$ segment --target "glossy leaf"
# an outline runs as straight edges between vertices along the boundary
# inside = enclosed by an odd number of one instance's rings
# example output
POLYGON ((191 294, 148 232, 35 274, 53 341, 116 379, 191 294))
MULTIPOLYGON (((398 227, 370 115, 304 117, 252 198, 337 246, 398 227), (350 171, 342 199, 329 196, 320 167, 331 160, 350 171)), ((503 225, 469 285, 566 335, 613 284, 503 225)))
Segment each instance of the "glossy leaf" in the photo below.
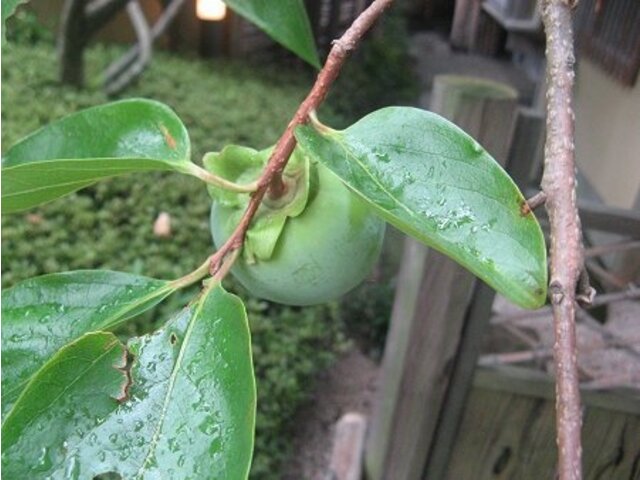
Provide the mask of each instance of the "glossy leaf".
MULTIPOLYGON (((247 233, 243 249, 243 255, 251 263, 257 260, 267 260, 271 257, 288 218, 298 216, 303 212, 308 200, 310 183, 309 159, 296 148, 289 161, 282 177, 288 188, 287 194, 276 201, 265 198, 252 221, 252 227, 247 233)), ((216 175, 234 183, 243 184, 258 180, 271 154, 272 148, 260 151, 240 146, 230 145, 218 153, 214 152, 205 155, 203 162, 207 170, 216 175)), ((210 186, 209 191, 211 196, 224 210, 224 220, 230 227, 230 231, 240 222, 250 198, 246 194, 231 192, 210 186)), ((213 207, 212 215, 216 215, 216 206, 213 207)))
POLYGON ((89 478, 112 471, 127 479, 187 478, 243 479, 247 477, 252 453, 256 394, 252 368, 249 332, 245 310, 240 300, 217 286, 185 309, 156 333, 131 340, 126 347, 133 359, 127 398, 119 404, 113 399, 116 385, 114 371, 123 374, 107 362, 101 362, 86 376, 86 362, 75 362, 67 356, 62 363, 58 357, 72 346, 67 347, 40 371, 20 398, 3 426, 3 473, 9 478, 89 478), (94 408, 91 399, 110 408, 94 408), (48 392, 44 400, 41 393, 46 385, 48 392))
POLYGON ((456 260, 509 299, 526 308, 536 308, 544 303, 546 296, 547 273, 545 244, 541 229, 533 214, 521 215, 521 207, 525 199, 509 176, 476 141, 455 125, 438 115, 417 108, 391 107, 374 112, 343 131, 335 131, 321 125, 299 127, 296 132, 297 141, 309 155, 326 165, 352 189, 373 206, 380 215, 399 229, 456 260))
POLYGON ((268 34, 271 38, 293 52, 314 67, 319 68, 320 64, 310 23, 305 8, 303 0, 280 0, 276 1, 260 0, 226 0, 225 3, 235 11, 253 23, 268 34))
POLYGON ((56 461, 49 438, 72 426, 82 425, 85 418, 103 418, 116 409, 118 401, 125 394, 129 381, 124 369, 127 363, 127 354, 124 346, 112 333, 94 332, 81 337, 58 351, 35 376, 25 389, 17 404, 2 426, 2 469, 7 478, 45 478, 49 469, 53 468, 56 461))
POLYGON ((47 125, 25 138, 9 149, 2 161, 2 213, 10 213, 20 211, 45 203, 92 184, 101 179, 128 173, 158 170, 172 170, 192 174, 191 170, 194 166, 190 161, 190 144, 186 129, 174 112, 164 105, 157 102, 139 99, 116 102, 80 111, 47 125))
POLYGON ((30 378, 58 349, 91 331, 112 329, 127 319, 139 314, 155 305, 175 290, 173 283, 125 273, 95 270, 67 272, 42 276, 26 280, 2 292, 2 415, 6 414, 30 378))

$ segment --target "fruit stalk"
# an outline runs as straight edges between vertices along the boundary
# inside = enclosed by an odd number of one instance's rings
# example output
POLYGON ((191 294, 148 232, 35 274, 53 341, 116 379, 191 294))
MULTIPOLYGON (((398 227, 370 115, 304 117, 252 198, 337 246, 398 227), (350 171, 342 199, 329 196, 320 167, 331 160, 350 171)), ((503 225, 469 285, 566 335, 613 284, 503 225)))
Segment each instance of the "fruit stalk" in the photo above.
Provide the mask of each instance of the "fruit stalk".
POLYGON ((324 100, 330 87, 339 74, 346 59, 357 46, 364 35, 388 7, 392 4, 394 0, 374 0, 370 6, 362 12, 345 32, 340 39, 334 41, 330 53, 313 86, 305 99, 300 105, 276 145, 261 176, 257 182, 257 188, 252 194, 246 210, 234 232, 224 244, 209 259, 209 270, 211 275, 215 275, 221 269, 222 265, 234 261, 230 254, 242 247, 247 230, 265 195, 273 183, 274 189, 272 194, 276 196, 280 194, 282 183, 281 175, 296 145, 294 131, 297 126, 306 123, 310 113, 318 107, 324 100))

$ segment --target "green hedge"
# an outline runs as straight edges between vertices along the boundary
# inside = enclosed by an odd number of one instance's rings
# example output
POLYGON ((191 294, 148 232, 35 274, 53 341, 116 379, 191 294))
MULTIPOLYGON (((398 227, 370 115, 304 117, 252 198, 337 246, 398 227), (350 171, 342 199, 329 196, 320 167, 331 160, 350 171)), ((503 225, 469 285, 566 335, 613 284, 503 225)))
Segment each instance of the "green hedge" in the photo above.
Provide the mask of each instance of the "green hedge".
MULTIPOLYGON (((29 212, 2 218, 2 284, 6 287, 31 276, 72 269, 105 268, 139 273, 159 278, 175 278, 197 267, 212 250, 208 225, 209 199, 204 186, 199 181, 176 174, 142 174, 110 180, 29 212), (169 239, 156 238, 151 231, 154 220, 161 211, 170 212, 173 234, 169 239)), ((217 150, 229 143, 241 143, 262 149, 275 141, 305 92, 305 85, 295 75, 266 68, 257 69, 230 62, 204 62, 157 54, 140 83, 126 92, 126 96, 143 96, 163 101, 175 109, 187 125, 192 139, 196 162, 206 150, 217 150)), ((239 291, 245 298, 249 310, 259 394, 256 448, 252 478, 277 478, 280 463, 290 450, 288 429, 292 414, 305 398, 315 373, 328 365, 337 349, 344 345, 343 329, 333 306, 299 309, 285 308, 252 299, 239 291)), ((9 43, 2 50, 2 145, 4 149, 41 125, 70 112, 108 101, 99 89, 98 74, 118 52, 100 47, 92 48, 88 56, 88 89, 79 91, 57 85, 54 47, 46 43, 31 45, 9 43)), ((196 291, 192 289, 177 294, 122 332, 127 334, 150 330, 154 324, 185 304, 196 291)))

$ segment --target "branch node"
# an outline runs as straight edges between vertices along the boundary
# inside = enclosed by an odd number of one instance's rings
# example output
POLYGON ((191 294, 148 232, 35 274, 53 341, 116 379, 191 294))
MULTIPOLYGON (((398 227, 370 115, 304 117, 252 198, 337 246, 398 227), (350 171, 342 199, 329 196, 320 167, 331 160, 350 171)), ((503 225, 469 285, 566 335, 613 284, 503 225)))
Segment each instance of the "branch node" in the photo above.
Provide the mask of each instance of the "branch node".
POLYGON ((565 298, 564 289, 559 281, 555 280, 550 283, 549 288, 551 300, 552 304, 557 305, 561 304, 565 298))

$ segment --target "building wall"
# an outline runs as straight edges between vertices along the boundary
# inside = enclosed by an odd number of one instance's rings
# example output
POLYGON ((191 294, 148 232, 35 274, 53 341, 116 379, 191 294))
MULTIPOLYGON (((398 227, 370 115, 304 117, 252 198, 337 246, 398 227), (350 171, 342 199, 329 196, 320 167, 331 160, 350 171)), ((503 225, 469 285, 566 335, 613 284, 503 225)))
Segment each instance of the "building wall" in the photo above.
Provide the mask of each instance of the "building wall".
POLYGON ((578 166, 587 176, 606 203, 625 208, 631 208, 640 188, 640 80, 631 88, 623 87, 587 59, 582 59, 577 67, 576 88, 576 155, 578 166))

